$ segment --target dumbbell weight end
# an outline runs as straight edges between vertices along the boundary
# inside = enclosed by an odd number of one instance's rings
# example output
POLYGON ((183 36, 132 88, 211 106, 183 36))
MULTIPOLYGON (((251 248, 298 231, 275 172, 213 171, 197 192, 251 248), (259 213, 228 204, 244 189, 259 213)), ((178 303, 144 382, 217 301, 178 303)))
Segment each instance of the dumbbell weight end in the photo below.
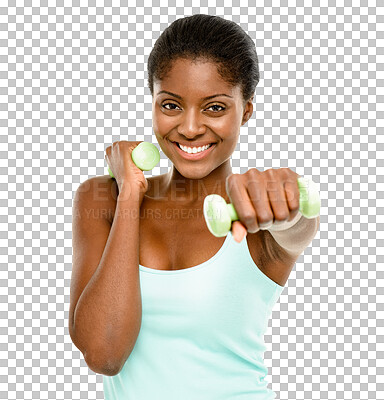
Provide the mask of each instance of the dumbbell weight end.
MULTIPOLYGON (((159 151, 155 145, 151 143, 147 142, 142 142, 136 146, 132 152, 131 156, 133 161, 137 167, 143 171, 147 171, 151 170, 159 163, 160 157, 159 151)), ((108 165, 108 172, 111 177, 114 178, 114 176, 108 165)))

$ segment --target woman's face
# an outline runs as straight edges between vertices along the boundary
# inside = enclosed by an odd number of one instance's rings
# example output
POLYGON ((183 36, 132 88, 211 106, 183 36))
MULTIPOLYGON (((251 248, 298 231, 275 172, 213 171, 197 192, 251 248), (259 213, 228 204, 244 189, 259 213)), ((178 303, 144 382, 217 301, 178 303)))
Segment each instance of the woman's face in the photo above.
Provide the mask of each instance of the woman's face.
POLYGON ((244 105, 240 86, 232 86, 222 79, 218 73, 214 63, 203 61, 194 62, 184 59, 177 59, 168 74, 162 81, 154 81, 153 104, 153 129, 161 149, 171 161, 180 174, 187 178, 198 179, 207 175, 231 157, 237 145, 240 128, 251 117, 253 110, 252 99, 244 105), (210 148, 199 153, 189 155, 179 148, 177 144, 186 145, 191 148, 212 144, 210 148))

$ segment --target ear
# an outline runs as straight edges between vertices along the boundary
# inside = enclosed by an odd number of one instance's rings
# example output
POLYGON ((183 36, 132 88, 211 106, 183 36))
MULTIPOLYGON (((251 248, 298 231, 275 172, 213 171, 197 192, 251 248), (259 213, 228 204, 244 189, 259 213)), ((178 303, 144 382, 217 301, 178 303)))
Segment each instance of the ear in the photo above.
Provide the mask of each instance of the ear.
POLYGON ((243 119, 242 120, 241 125, 243 125, 251 118, 253 111, 253 100, 254 96, 252 96, 247 102, 244 107, 243 119))

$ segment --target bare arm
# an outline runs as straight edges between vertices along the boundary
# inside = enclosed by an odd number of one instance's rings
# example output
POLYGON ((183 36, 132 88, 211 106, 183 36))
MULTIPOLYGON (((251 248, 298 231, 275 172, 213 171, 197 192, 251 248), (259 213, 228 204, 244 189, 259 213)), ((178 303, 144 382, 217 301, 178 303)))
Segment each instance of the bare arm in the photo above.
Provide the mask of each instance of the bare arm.
POLYGON ((137 196, 125 191, 123 186, 117 201, 114 219, 112 225, 106 219, 100 217, 100 196, 95 195, 95 189, 86 191, 78 190, 74 201, 73 212, 73 269, 71 283, 71 303, 69 319, 69 330, 73 342, 83 354, 89 368, 95 372, 107 375, 114 375, 119 372, 133 349, 140 331, 142 310, 139 276, 139 215, 142 196, 137 196))

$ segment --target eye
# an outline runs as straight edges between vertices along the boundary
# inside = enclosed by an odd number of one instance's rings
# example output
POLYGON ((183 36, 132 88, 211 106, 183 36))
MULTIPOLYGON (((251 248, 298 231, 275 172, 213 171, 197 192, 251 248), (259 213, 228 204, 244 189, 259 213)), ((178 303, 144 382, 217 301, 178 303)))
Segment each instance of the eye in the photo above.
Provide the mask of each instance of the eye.
MULTIPOLYGON (((217 104, 214 104, 207 108, 207 110, 212 109, 215 113, 220 112, 225 110, 225 107, 222 106, 217 104), (220 109, 217 109, 218 108, 220 109)), ((176 104, 168 102, 161 105, 161 107, 167 110, 177 110, 175 109, 179 107, 176 104)))
POLYGON ((224 111, 225 109, 223 106, 216 104, 213 105, 208 108, 209 109, 214 107, 218 107, 222 109, 221 110, 217 110, 217 108, 215 112, 217 112, 224 111))
POLYGON ((172 103, 164 103, 166 104, 162 104, 162 108, 165 108, 167 110, 175 110, 175 108, 168 108, 165 106, 173 106, 178 107, 176 104, 172 103))

